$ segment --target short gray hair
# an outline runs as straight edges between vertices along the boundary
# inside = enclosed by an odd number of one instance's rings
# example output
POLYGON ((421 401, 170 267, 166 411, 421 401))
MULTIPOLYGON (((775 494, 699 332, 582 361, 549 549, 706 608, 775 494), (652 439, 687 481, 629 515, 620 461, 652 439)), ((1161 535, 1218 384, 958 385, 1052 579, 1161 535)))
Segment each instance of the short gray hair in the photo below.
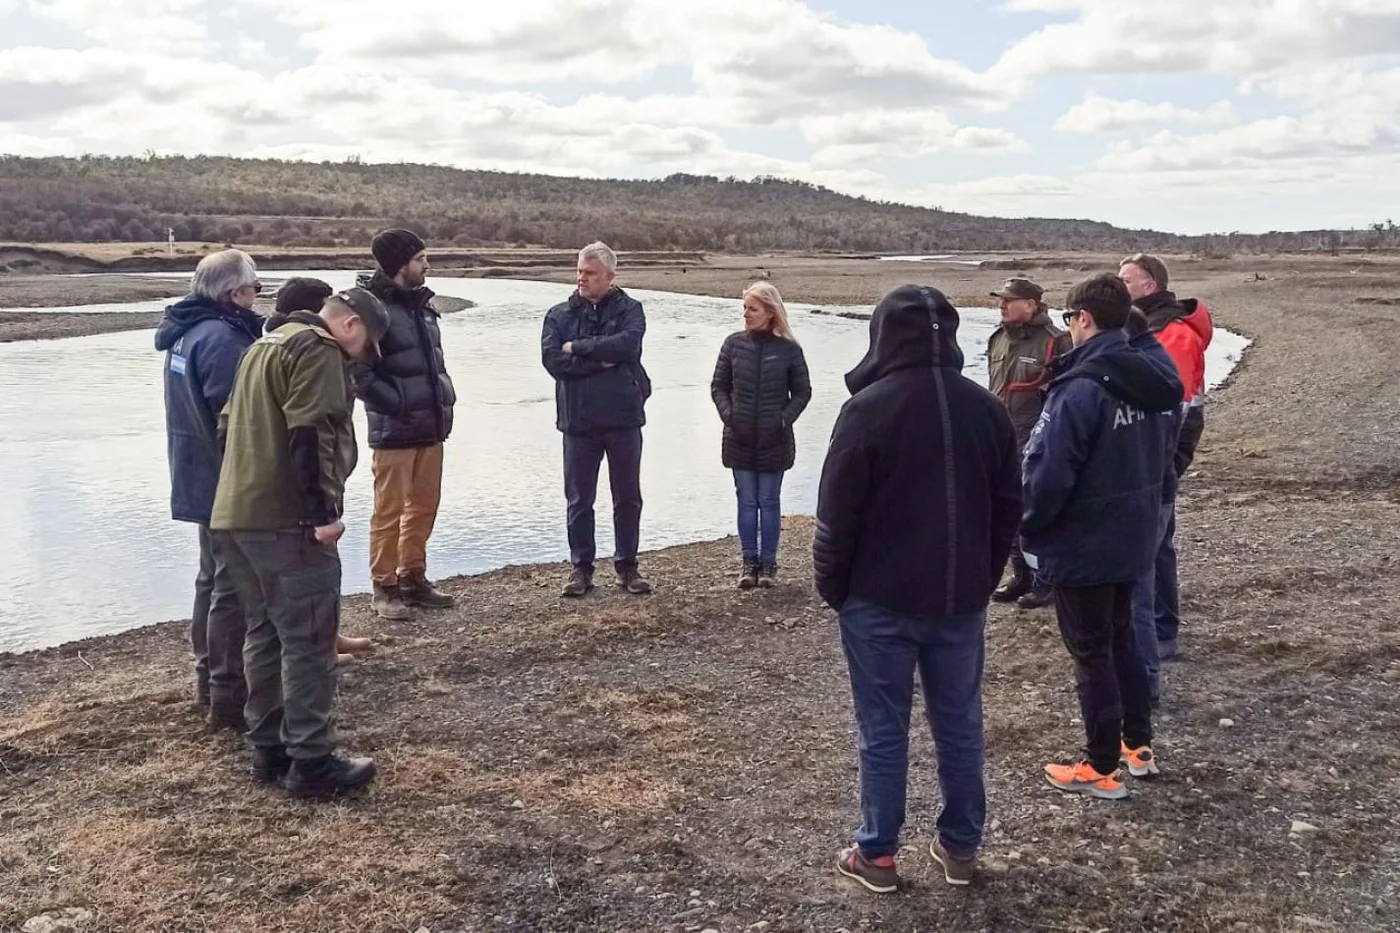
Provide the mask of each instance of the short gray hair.
POLYGON ((190 289, 192 293, 216 301, 224 298, 237 289, 255 284, 257 280, 257 272, 254 260, 246 253, 237 249, 226 249, 206 255, 197 266, 192 279, 190 289))
POLYGON ((578 256, 579 263, 592 260, 597 262, 610 272, 615 272, 617 264, 616 254, 608 245, 601 241, 594 241, 581 249, 578 256))

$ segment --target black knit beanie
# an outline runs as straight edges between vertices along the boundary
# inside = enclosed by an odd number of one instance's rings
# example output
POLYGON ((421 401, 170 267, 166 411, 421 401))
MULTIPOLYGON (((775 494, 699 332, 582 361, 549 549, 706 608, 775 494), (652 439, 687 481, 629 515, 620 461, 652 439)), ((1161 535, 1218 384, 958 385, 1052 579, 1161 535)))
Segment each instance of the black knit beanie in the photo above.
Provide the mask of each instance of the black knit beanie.
POLYGON ((385 275, 392 278, 416 255, 425 249, 425 244, 421 238, 412 232, 404 229, 390 229, 378 233, 372 240, 371 251, 378 265, 385 275))
POLYGON ((319 313, 325 301, 333 292, 332 286, 318 279, 305 277, 294 277, 287 280, 277 292, 275 306, 276 311, 280 314, 288 314, 298 310, 319 313))

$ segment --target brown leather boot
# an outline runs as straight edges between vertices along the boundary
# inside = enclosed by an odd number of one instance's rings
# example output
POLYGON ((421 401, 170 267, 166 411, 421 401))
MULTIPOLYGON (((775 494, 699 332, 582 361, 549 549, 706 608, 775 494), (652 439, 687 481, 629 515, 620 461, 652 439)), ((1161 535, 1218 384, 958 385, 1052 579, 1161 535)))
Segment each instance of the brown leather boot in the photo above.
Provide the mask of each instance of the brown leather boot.
POLYGON ((436 589, 428 580, 424 571, 415 571, 406 576, 399 576, 399 594, 407 605, 430 609, 447 609, 455 605, 455 598, 436 589))

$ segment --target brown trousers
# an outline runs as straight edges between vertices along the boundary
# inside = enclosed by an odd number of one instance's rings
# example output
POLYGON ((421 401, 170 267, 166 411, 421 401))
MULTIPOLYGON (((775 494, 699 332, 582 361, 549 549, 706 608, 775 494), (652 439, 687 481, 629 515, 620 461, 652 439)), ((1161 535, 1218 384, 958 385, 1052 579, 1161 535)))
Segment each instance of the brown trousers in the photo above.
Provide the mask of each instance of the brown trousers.
POLYGON ((440 502, 443 465, 443 445, 439 443, 428 447, 375 450, 372 458, 375 498, 369 537, 372 582, 378 586, 396 586, 400 576, 426 571, 426 546, 433 529, 440 502))

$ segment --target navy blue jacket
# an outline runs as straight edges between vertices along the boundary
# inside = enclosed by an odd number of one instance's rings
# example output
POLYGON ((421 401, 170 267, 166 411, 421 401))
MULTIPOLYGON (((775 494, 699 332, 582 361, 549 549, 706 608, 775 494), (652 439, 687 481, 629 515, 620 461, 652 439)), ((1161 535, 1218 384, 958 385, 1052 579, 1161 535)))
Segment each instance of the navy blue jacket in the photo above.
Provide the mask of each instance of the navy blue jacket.
POLYGON ((174 519, 208 526, 220 470, 221 454, 217 436, 218 417, 228 399, 243 351, 261 335, 262 319, 254 313, 200 296, 190 295, 167 307, 155 334, 155 349, 166 352, 164 375, 168 460, 171 479, 171 512, 174 519))
POLYGON ((542 363, 556 382, 557 429, 568 434, 589 434, 642 427, 645 423, 644 405, 651 392, 650 380, 640 361, 646 324, 642 305, 615 287, 595 305, 575 292, 568 300, 551 308, 545 317, 542 335, 542 363), (572 353, 563 353, 562 344, 572 342, 572 353))
POLYGON ((1008 410, 996 396, 961 374, 964 357, 955 339, 959 315, 938 289, 908 285, 893 290, 876 307, 870 324, 870 352, 845 379, 852 394, 837 419, 821 477, 813 555, 816 588, 825 603, 838 610, 854 595, 894 612, 931 619, 984 611, 1005 565, 1021 517, 1020 468, 1016 436, 1008 410))
POLYGON ((425 287, 406 291, 378 270, 370 277, 358 281, 381 300, 389 314, 390 330, 379 343, 379 359, 352 363, 350 371, 356 394, 365 405, 369 446, 374 449, 428 447, 445 441, 452 431, 455 390, 446 367, 437 312, 430 303, 435 293, 425 287))
POLYGON ((1122 329, 1101 332, 1062 357, 1047 388, 1046 404, 1026 447, 1023 474, 1024 513, 1021 528, 1023 550, 1046 582, 1069 587, 1132 582, 1142 575, 1155 559, 1164 480, 1173 470, 1168 441, 1174 431, 1182 395, 1180 379, 1153 354, 1131 346, 1122 329))

